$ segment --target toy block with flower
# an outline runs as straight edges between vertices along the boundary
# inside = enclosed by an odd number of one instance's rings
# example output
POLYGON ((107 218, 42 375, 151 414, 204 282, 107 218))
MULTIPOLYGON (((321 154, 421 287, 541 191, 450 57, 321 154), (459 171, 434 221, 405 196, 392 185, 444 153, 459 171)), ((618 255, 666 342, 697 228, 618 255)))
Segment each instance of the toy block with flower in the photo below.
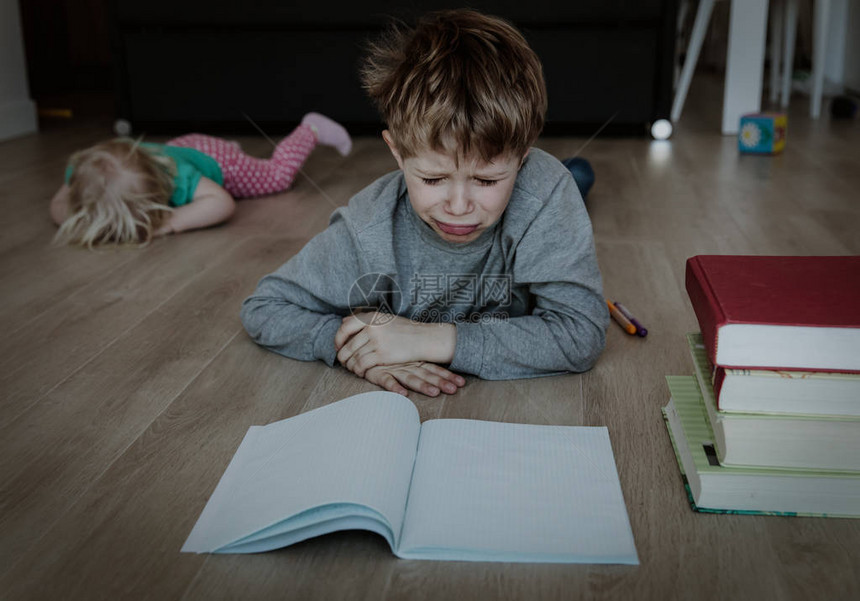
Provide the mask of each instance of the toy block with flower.
POLYGON ((783 113, 757 113, 744 115, 740 119, 738 139, 738 145, 740 152, 758 154, 777 154, 783 150, 786 142, 787 116, 783 113))

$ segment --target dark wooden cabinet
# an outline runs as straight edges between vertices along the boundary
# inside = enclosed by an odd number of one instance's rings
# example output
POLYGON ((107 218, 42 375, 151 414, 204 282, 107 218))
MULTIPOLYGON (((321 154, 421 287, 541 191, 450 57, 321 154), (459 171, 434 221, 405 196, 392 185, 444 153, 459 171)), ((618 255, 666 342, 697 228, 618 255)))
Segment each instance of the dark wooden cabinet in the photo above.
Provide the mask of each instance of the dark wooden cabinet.
MULTIPOLYGON (((326 113, 349 126, 356 133, 377 131, 381 124, 377 114, 361 88, 357 72, 364 44, 394 17, 409 21, 429 10, 459 5, 439 2, 288 2, 269 0, 251 3, 220 0, 150 0, 146 2, 119 0, 113 7, 112 22, 117 74, 118 116, 130 122, 134 130, 151 133, 194 130, 243 132, 252 130, 248 118, 276 133, 297 123, 303 114, 313 110, 326 113)), ((546 133, 591 133, 615 114, 608 132, 645 134, 648 122, 667 117, 670 110, 676 0, 599 0, 567 2, 472 2, 469 6, 507 18, 520 28, 543 61, 549 96, 546 133)))

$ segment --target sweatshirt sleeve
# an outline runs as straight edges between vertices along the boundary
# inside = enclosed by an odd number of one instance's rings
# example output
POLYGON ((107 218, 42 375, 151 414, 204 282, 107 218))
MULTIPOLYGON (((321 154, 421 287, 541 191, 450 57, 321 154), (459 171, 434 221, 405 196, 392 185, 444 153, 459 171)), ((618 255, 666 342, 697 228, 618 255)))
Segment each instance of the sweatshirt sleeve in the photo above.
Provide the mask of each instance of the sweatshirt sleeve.
POLYGON ((307 361, 320 359, 330 366, 334 365, 336 358, 334 338, 344 316, 349 314, 349 285, 344 289, 344 283, 355 282, 360 270, 359 255, 354 237, 342 217, 336 211, 328 228, 313 238, 299 252, 276 271, 262 278, 253 294, 244 301, 241 310, 241 320, 247 332, 256 343, 284 356, 307 361))
POLYGON ((601 277, 598 267, 591 224, 573 179, 565 176, 554 189, 551 197, 534 218, 517 246, 513 266, 513 284, 527 286, 533 303, 531 314, 477 323, 457 323, 456 352, 449 368, 493 380, 531 377, 568 372, 582 372, 591 368, 604 348, 609 317, 603 294, 601 277))

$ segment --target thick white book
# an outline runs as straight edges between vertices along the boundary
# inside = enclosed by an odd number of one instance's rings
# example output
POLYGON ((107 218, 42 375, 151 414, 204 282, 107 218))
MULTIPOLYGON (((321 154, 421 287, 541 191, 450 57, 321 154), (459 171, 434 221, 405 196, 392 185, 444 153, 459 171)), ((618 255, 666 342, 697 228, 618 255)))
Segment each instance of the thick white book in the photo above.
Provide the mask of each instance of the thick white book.
POLYGON ((483 561, 639 564, 607 428, 516 424, 460 419, 427 420, 423 425, 411 400, 390 392, 374 392, 357 395, 282 421, 249 429, 181 550, 186 552, 247 553, 267 551, 338 530, 365 529, 383 535, 398 558, 483 561))
POLYGON ((704 347, 696 342, 698 338, 687 335, 695 370, 696 377, 708 418, 714 434, 714 441, 720 464, 728 466, 752 466, 860 472, 860 416, 799 415, 726 412, 718 410, 713 389, 708 378, 709 364, 704 347))
POLYGON ((751 513, 786 516, 793 515, 832 517, 860 517, 860 473, 725 466, 718 463, 713 447, 714 435, 705 412, 704 401, 694 378, 686 376, 666 376, 671 399, 663 411, 684 482, 696 511, 718 513, 751 513))
POLYGON ((717 410, 728 413, 755 413, 833 416, 860 416, 860 373, 800 371, 796 370, 735 369, 713 366, 708 358, 701 333, 687 333, 688 343, 704 356, 710 383, 713 387, 717 410))
POLYGON ((860 416, 860 374, 852 373, 732 369, 728 368, 716 368, 713 380, 720 410, 727 412, 791 413, 813 415, 850 416, 860 416), (721 388, 716 388, 718 382, 721 388))

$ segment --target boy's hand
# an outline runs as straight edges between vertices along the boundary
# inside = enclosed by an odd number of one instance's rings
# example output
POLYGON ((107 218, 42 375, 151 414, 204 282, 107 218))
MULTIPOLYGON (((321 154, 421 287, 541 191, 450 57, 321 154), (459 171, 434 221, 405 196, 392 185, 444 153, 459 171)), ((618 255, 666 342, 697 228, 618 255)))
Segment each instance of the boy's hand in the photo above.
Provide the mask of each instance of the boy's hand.
POLYGON ((410 389, 432 397, 438 396, 442 392, 453 395, 461 387, 465 385, 465 378, 437 365, 423 361, 389 365, 380 365, 366 370, 363 378, 390 391, 407 396, 410 389))
POLYGON ((456 328, 453 324, 439 323, 423 323, 396 316, 385 316, 391 320, 378 324, 379 316, 372 312, 345 317, 335 336, 335 346, 340 363, 361 377, 365 377, 365 372, 375 366, 407 363, 414 361, 430 361, 434 363, 449 363, 453 358, 456 341, 456 328), (372 321, 375 315, 377 322, 372 321))

